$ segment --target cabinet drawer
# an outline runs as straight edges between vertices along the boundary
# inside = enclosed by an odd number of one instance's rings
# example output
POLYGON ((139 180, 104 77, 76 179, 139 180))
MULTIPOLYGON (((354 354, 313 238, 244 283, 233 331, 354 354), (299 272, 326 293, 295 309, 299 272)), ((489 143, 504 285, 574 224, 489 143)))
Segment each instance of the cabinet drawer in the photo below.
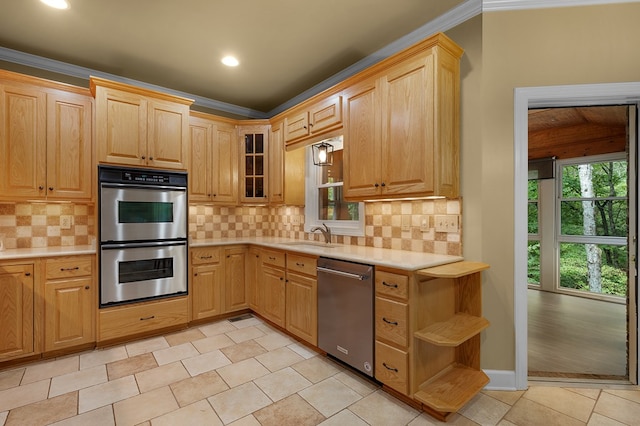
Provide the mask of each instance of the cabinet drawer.
POLYGON ((391 297, 406 301, 408 298, 409 280, 408 276, 382 271, 375 271, 375 289, 377 294, 391 297))
POLYGON ((408 346, 408 319, 409 309, 407 304, 402 303, 378 297, 375 298, 375 327, 376 339, 385 340, 400 345, 404 347, 408 346))
POLYGON ((287 253, 287 270, 292 272, 296 272, 312 276, 317 276, 317 271, 316 269, 317 265, 317 259, 313 257, 304 256, 296 254, 291 253, 287 253))
POLYGON ((168 327, 181 325, 187 323, 188 301, 186 297, 175 299, 170 299, 136 305, 112 308, 101 310, 99 314, 99 324, 98 341, 103 341, 138 334, 168 327))
POLYGON ((46 260, 46 279, 54 279, 85 276, 92 276, 92 260, 91 256, 74 256, 72 257, 52 258, 46 260))
POLYGON ((192 265, 206 264, 213 263, 218 263, 220 260, 220 247, 209 247, 207 248, 199 248, 191 250, 191 261, 192 265))
POLYGON ((376 340, 375 345, 375 375, 376 379, 388 386, 406 395, 408 394, 408 353, 397 349, 376 340))
POLYGON ((277 267, 284 268, 285 266, 285 253, 283 252, 268 250, 263 250, 262 263, 270 265, 277 267))

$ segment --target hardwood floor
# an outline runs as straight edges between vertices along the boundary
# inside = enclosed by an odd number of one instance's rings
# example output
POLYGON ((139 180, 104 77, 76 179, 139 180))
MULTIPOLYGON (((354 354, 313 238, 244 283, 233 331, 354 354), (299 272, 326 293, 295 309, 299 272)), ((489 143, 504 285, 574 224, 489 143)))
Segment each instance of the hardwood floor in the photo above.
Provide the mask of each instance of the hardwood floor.
POLYGON ((627 324, 626 305, 588 299, 584 298, 528 289, 528 368, 530 377, 556 377, 590 379, 627 380, 627 324))

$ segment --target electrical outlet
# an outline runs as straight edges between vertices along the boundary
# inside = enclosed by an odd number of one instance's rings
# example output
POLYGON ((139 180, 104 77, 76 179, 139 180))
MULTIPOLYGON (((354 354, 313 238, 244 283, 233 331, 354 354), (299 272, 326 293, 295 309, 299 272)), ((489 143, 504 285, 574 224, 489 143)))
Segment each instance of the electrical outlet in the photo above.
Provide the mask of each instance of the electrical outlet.
POLYGON ((420 226, 420 230, 423 232, 425 232, 429 230, 428 216, 422 216, 421 219, 420 226))
POLYGON ((407 214, 403 215, 402 214, 401 225, 401 230, 405 232, 406 232, 410 231, 411 223, 411 216, 407 214))
POLYGON ((459 229, 459 217, 456 215, 435 215, 435 232, 457 232, 459 229))
POLYGON ((66 230, 71 229, 72 223, 72 216, 68 215, 63 215, 61 216, 60 217, 60 229, 64 229, 66 230))
POLYGON ((300 216, 298 215, 292 215, 291 218, 291 223, 294 225, 300 225, 300 216))

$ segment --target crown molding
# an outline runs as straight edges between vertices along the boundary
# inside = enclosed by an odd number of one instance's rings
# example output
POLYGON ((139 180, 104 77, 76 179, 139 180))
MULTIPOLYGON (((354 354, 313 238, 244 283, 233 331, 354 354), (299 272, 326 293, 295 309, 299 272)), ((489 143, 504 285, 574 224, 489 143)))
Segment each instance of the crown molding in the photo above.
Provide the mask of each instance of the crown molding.
POLYGON ((569 7, 578 6, 601 5, 623 3, 633 3, 640 2, 637 0, 483 0, 483 12, 501 11, 512 10, 520 10, 546 8, 569 7))

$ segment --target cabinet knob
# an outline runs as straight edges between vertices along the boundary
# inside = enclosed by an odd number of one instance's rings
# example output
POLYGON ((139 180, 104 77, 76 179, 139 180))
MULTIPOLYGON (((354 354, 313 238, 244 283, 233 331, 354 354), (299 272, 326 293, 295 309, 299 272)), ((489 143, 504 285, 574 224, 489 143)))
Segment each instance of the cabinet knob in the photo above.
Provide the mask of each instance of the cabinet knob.
POLYGON ((155 159, 153 157, 149 157, 149 160, 152 161, 155 159))
POLYGON ((375 186, 376 188, 380 186, 379 185, 377 182, 374 184, 374 188, 375 186))
POLYGON ((141 159, 144 160, 146 159, 146 156, 142 155, 144 156, 141 156, 141 159))
POLYGON ((313 123, 309 123, 309 127, 313 127, 313 123))
POLYGON ((213 197, 216 197, 217 195, 218 194, 213 194, 213 197))
POLYGON ((198 276, 198 273, 194 273, 194 276, 198 276))
POLYGON ((296 266, 300 267, 304 267, 305 266, 304 263, 302 263, 296 262, 296 266))
POLYGON ((26 274, 25 272, 25 276, 31 276, 31 273, 27 272, 26 274))
POLYGON ((90 286, 85 286, 85 289, 88 290, 90 289, 90 286))
POLYGON ((50 190, 48 191, 52 191, 55 189, 52 187, 47 188, 50 190))
POLYGON ((41 185, 37 188, 39 188, 39 190, 43 190, 44 188, 45 187, 41 185))
POLYGON ((386 185, 383 181, 381 184, 382 187, 385 187, 386 185))

